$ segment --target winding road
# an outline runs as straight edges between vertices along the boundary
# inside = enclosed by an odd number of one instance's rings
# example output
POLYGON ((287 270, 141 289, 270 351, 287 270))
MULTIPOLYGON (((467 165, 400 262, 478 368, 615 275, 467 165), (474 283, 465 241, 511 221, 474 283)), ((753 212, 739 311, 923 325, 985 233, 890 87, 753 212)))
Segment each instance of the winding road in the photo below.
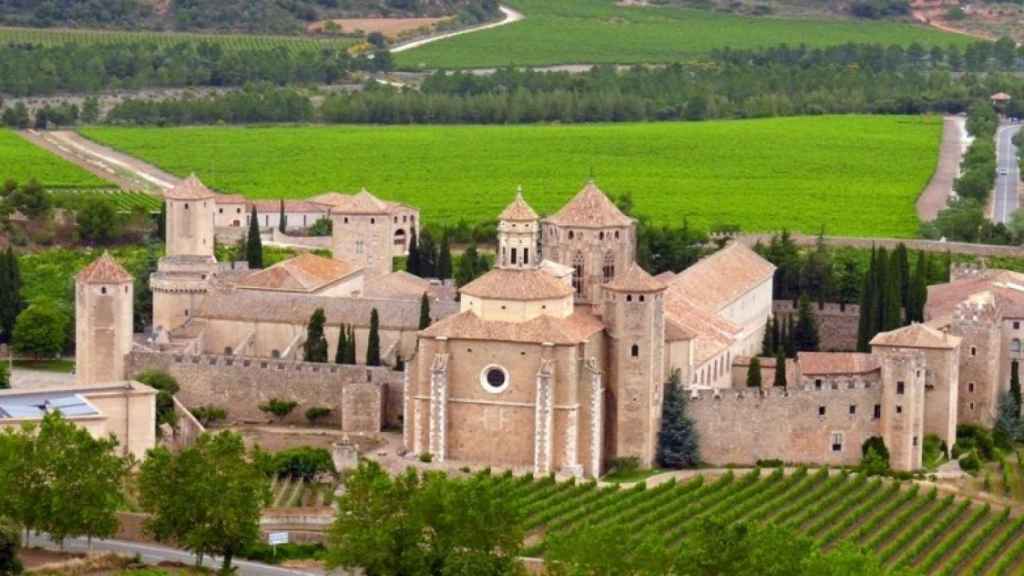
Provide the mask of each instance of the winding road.
POLYGON ((481 31, 511 24, 525 19, 525 16, 521 13, 505 6, 499 6, 499 9, 505 16, 502 20, 474 27, 441 34, 411 41, 406 43, 400 44, 390 49, 390 53, 398 53, 420 47, 427 44, 470 33, 481 31))
POLYGON ((994 194, 992 216, 994 223, 1007 223, 1020 205, 1018 193, 1019 182, 1021 178, 1016 147, 1011 140, 1021 129, 1021 123, 1001 125, 996 134, 997 148, 997 176, 994 194))

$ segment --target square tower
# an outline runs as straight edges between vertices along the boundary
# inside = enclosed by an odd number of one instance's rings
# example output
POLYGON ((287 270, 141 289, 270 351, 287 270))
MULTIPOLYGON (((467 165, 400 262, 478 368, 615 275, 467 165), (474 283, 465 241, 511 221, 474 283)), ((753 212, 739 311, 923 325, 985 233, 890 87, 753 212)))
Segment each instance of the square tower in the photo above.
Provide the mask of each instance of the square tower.
POLYGON ((133 334, 133 277, 106 252, 102 256, 82 270, 76 277, 76 383, 80 385, 93 385, 126 380, 125 357, 131 351, 133 334))

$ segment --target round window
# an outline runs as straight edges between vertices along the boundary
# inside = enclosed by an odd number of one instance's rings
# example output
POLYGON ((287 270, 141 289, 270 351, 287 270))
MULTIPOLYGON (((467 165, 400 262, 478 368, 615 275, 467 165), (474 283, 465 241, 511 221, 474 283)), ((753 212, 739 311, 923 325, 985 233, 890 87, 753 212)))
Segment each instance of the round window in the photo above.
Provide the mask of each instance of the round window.
POLYGON ((487 391, 493 393, 499 393, 503 391, 508 387, 509 381, 509 374, 503 367, 492 365, 485 368, 481 374, 481 385, 487 391))

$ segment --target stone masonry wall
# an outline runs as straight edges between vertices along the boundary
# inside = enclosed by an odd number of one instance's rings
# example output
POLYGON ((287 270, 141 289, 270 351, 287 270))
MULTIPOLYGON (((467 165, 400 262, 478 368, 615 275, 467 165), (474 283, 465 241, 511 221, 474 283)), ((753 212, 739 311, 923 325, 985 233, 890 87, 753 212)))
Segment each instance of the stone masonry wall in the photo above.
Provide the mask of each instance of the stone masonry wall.
POLYGON ((231 421, 265 422, 270 418, 257 407, 273 398, 297 401, 298 405, 283 422, 290 423, 305 423, 305 410, 314 406, 330 407, 333 411, 322 423, 353 431, 378 431, 384 427, 400 426, 401 419, 402 374, 385 367, 348 366, 217 355, 188 355, 169 353, 133 351, 128 358, 128 374, 136 374, 147 369, 162 370, 175 377, 181 387, 177 397, 189 408, 205 405, 213 405, 225 408, 231 421))
MULTIPOLYGON (((859 309, 859 305, 851 304, 842 307, 837 303, 825 303, 821 306, 815 303, 813 307, 818 323, 820 342, 819 347, 820 351, 852 351, 856 350, 859 309)), ((792 315, 795 321, 797 311, 791 300, 774 300, 773 305, 773 314, 781 320, 787 320, 792 315)))

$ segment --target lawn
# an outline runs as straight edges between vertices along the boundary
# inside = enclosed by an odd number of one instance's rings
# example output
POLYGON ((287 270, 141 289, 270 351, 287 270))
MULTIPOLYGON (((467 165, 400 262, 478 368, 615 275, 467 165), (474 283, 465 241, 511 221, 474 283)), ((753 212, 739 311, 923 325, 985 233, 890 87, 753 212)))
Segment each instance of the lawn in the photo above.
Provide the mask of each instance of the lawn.
POLYGON ((82 188, 105 187, 110 185, 92 174, 57 156, 39 148, 25 140, 11 130, 0 128, 0 181, 12 179, 18 182, 25 182, 34 178, 48 188, 82 188))
POLYGON ((209 186, 258 198, 306 197, 327 191, 354 192, 364 186, 379 196, 418 206, 428 224, 492 221, 521 184, 528 201, 541 213, 553 213, 578 191, 591 173, 608 195, 632 194, 637 212, 659 223, 680 225, 686 217, 692 226, 739 225, 746 231, 794 230, 844 235, 915 236, 918 226, 913 203, 935 169, 942 126, 939 118, 843 116, 684 123, 517 126, 397 127, 341 126, 130 128, 97 127, 84 130, 85 135, 183 176, 195 171, 209 186))
POLYGON ((396 55, 396 65, 405 68, 466 68, 514 65, 548 65, 572 63, 639 63, 670 62, 721 48, 748 49, 788 44, 817 47, 854 42, 858 43, 943 45, 968 43, 972 39, 906 23, 853 20, 820 20, 738 16, 697 9, 616 6, 614 0, 511 0, 504 3, 524 13, 526 19, 517 23, 434 43, 396 55))

